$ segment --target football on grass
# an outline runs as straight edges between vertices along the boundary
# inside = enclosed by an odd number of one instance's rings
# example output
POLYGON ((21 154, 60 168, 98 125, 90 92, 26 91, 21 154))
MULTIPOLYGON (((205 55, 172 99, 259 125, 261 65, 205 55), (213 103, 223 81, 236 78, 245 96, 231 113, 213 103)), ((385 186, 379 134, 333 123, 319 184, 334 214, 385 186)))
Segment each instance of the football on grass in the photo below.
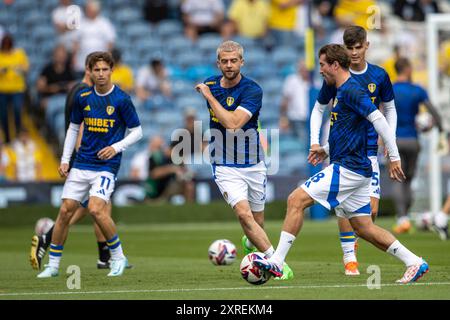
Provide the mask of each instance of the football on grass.
POLYGON ((209 260, 215 265, 230 265, 235 261, 236 257, 236 248, 234 244, 230 241, 226 239, 221 239, 213 242, 209 247, 208 252, 209 260))

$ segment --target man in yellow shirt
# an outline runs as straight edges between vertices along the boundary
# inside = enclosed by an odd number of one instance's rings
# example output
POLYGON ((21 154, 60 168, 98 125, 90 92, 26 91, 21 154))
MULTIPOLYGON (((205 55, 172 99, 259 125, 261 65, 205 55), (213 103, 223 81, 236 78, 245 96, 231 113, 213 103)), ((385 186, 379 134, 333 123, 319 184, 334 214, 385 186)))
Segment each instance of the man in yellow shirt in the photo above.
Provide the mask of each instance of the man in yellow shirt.
POLYGON ((233 1, 228 12, 228 17, 232 25, 233 32, 237 32, 241 36, 254 39, 258 39, 262 38, 266 35, 270 10, 268 3, 264 0, 233 0, 233 1))
POLYGON ((297 12, 299 5, 305 2, 304 0, 270 0, 270 10, 269 27, 273 43, 274 46, 281 45, 287 45, 292 44, 292 41, 295 41, 294 34, 294 29, 297 23, 297 12))
POLYGON ((376 5, 376 1, 372 0, 339 0, 335 8, 334 14, 336 19, 340 25, 348 26, 349 25, 355 25, 360 26, 366 29, 371 27, 367 24, 371 22, 375 12, 367 9, 376 5))
POLYGON ((12 36, 9 34, 5 34, 1 42, 0 51, 0 121, 2 128, 5 142, 8 143, 11 141, 8 118, 8 107, 11 102, 14 110, 14 115, 16 134, 21 128, 21 115, 24 99, 24 93, 26 89, 26 72, 28 71, 29 65, 27 56, 24 50, 20 48, 16 49, 14 47, 14 42, 12 36))
POLYGON ((118 85, 121 89, 125 91, 129 94, 134 91, 134 83, 133 72, 131 68, 126 64, 122 63, 121 56, 121 52, 117 49, 113 49, 112 54, 115 64, 114 70, 112 74, 112 83, 118 85))

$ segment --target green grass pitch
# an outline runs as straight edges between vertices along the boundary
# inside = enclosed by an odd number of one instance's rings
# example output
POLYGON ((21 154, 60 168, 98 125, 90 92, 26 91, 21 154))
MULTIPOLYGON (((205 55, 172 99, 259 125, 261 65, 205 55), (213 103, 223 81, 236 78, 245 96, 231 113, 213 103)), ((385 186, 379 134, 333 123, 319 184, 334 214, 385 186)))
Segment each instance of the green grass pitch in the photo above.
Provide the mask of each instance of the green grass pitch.
MULTIPOLYGON (((415 285, 398 285, 394 283, 404 272, 404 265, 391 256, 378 250, 361 239, 358 253, 361 275, 357 277, 344 277, 336 220, 332 218, 324 222, 306 221, 287 259, 295 274, 294 280, 282 282, 272 280, 261 286, 250 285, 241 278, 238 265, 243 256, 240 244, 241 230, 230 209, 223 205, 224 210, 229 210, 230 219, 226 221, 190 221, 179 223, 119 223, 118 228, 125 252, 134 268, 126 271, 122 277, 106 278, 107 270, 96 270, 97 248, 92 226, 85 224, 73 227, 65 246, 59 277, 48 279, 37 279, 28 262, 28 257, 33 227, 33 223, 23 223, 17 226, 0 224, 0 258, 2 270, 0 274, 0 299, 173 299, 177 300, 202 299, 240 299, 383 299, 450 299, 450 242, 443 242, 432 232, 418 232, 398 237, 400 241, 414 252, 427 258, 431 270, 415 285), (237 245, 238 257, 232 266, 215 266, 208 260, 207 250, 213 240, 227 238, 237 245), (81 267, 81 289, 68 290, 67 283, 69 275, 65 272, 70 264, 81 267), (379 266, 381 273, 381 289, 367 289, 367 280, 372 274, 366 271, 371 264, 379 266)), ((278 242, 282 219, 267 220, 266 229, 274 245, 278 242)), ((377 223, 389 229, 395 221, 391 218, 380 218, 377 223)), ((182 207, 178 207, 179 215, 186 215, 182 207)), ((197 206, 195 210, 208 210, 208 207, 197 206)), ((127 207, 121 214, 125 212, 135 210, 127 207)))

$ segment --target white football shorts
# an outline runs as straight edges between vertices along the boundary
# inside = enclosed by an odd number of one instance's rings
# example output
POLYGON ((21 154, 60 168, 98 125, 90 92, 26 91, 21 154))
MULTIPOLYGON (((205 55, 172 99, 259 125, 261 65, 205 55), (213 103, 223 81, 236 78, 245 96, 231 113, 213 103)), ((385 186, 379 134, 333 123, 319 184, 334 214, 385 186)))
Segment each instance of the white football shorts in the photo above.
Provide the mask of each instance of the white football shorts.
POLYGON ((337 216, 349 219, 353 217, 366 215, 370 216, 371 209, 370 204, 370 184, 371 178, 365 177, 361 175, 336 164, 332 164, 327 167, 307 180, 301 187, 306 192, 317 202, 328 209, 334 208, 337 216))
POLYGON ((372 165, 372 177, 370 185, 370 197, 374 197, 375 198, 380 199, 381 190, 380 179, 380 171, 379 167, 378 158, 377 156, 370 156, 369 159, 371 161, 372 165))
POLYGON ((105 171, 99 171, 83 170, 72 168, 69 172, 69 174, 64 185, 61 199, 72 199, 82 203, 86 201, 88 197, 97 197, 109 202, 111 196, 114 190, 116 177, 113 173, 105 171))
POLYGON ((248 200, 252 212, 260 212, 264 210, 266 195, 267 169, 265 163, 262 161, 255 165, 250 167, 241 168, 225 166, 213 166, 213 173, 215 181, 226 202, 232 207, 242 200, 248 200))

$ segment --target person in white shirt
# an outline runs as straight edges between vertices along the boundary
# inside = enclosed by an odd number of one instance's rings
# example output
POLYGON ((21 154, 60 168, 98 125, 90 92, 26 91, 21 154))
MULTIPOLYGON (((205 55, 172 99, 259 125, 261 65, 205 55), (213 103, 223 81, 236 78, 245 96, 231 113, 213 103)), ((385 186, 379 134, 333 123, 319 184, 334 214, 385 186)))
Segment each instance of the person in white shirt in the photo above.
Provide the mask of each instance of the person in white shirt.
POLYGON ((146 102, 150 98, 156 95, 162 96, 166 98, 170 98, 172 96, 171 87, 165 67, 162 61, 157 59, 152 59, 149 64, 142 67, 138 70, 136 81, 136 95, 141 101, 146 102))
POLYGON ((85 8, 85 17, 81 20, 80 27, 77 31, 76 41, 74 45, 75 71, 84 74, 85 66, 85 59, 88 54, 95 51, 112 51, 116 37, 116 32, 114 27, 108 19, 100 15, 101 8, 100 3, 96 0, 87 0, 85 8))
POLYGON ((309 93, 310 87, 309 80, 310 76, 303 60, 299 60, 297 66, 297 73, 289 75, 284 82, 282 94, 281 109, 281 114, 287 116, 294 134, 302 141, 308 142, 308 124, 310 112, 309 103, 309 93))
POLYGON ((14 152, 15 156, 16 172, 16 178, 18 182, 31 182, 40 180, 42 177, 42 166, 41 164, 42 156, 33 140, 30 137, 29 133, 26 129, 22 129, 19 133, 18 137, 12 144, 12 148, 14 152))
POLYGON ((74 42, 75 42, 77 33, 76 30, 79 26, 83 13, 79 6, 73 4, 71 0, 60 0, 59 6, 55 8, 52 12, 52 21, 55 28, 58 34, 58 38, 57 42, 64 45, 69 52, 72 51, 74 42))
POLYGON ((184 0, 181 9, 183 16, 183 20, 185 24, 185 35, 195 42, 199 34, 210 32, 219 32, 224 19, 225 11, 223 0, 184 0))

